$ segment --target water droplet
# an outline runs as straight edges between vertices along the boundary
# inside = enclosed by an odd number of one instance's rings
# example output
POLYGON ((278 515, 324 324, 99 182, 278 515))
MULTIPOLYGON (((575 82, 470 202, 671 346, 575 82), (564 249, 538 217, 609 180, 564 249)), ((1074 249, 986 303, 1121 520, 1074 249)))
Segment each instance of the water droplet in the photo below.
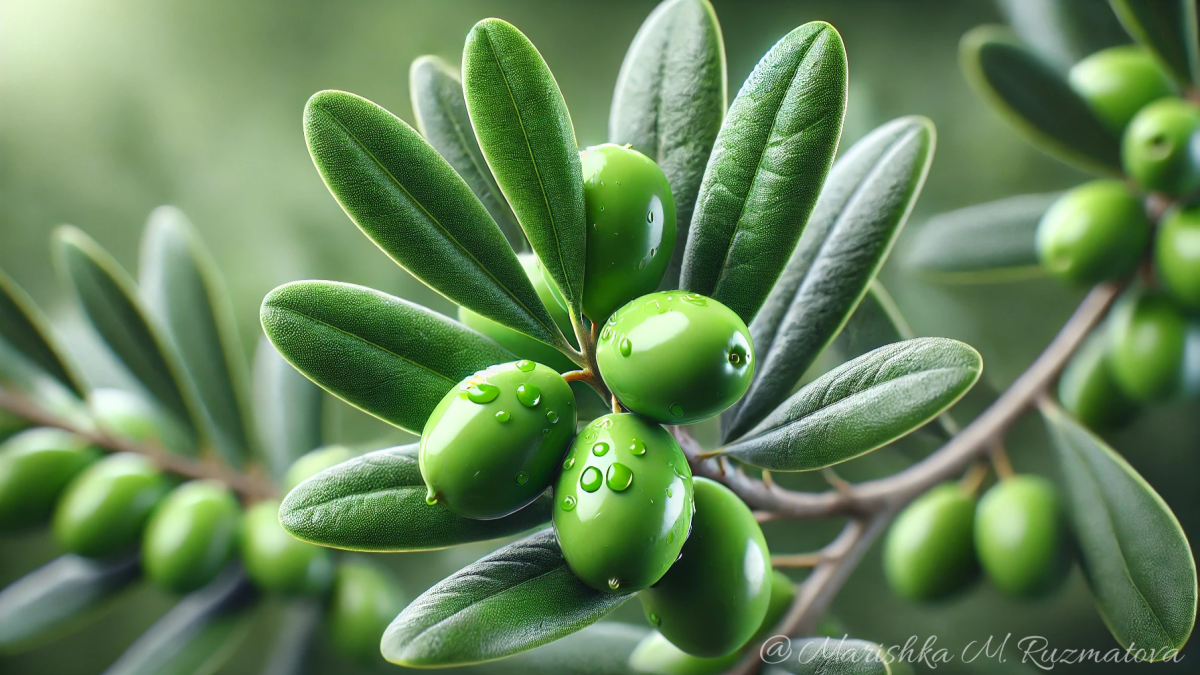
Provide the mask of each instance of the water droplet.
POLYGON ((561 508, 565 511, 572 511, 575 507, 577 503, 576 498, 572 495, 566 495, 563 499, 561 503, 561 508))
POLYGON ((607 418, 601 418, 594 422, 592 426, 596 429, 606 429, 612 426, 613 423, 611 419, 607 418))
POLYGON ((523 372, 531 372, 536 368, 536 364, 530 360, 520 360, 515 363, 518 369, 523 372))
POLYGON ((627 357, 631 354, 632 348, 632 344, 628 337, 624 337, 626 338, 622 338, 619 344, 619 348, 621 355, 627 357))
POLYGON ((431 489, 427 489, 427 496, 425 500, 428 505, 435 505, 439 502, 435 492, 431 489))
POLYGON ((639 261, 638 265, 638 269, 644 269, 646 264, 646 261, 647 260, 643 259, 639 261))
POLYGON ((558 422, 559 418, 558 414, 554 411, 547 411, 546 417, 548 421, 552 424, 556 424, 558 422))
POLYGON ((708 300, 703 296, 692 292, 681 297, 683 301, 696 306, 706 306, 708 300))
POLYGON ((509 421, 510 417, 510 413, 506 411, 502 410, 496 413, 494 417, 498 422, 503 423, 509 421))
POLYGON ((620 580, 615 577, 608 579, 608 585, 610 589, 615 590, 619 589, 620 585, 620 580))
POLYGON ((599 212, 604 212, 605 208, 604 206, 601 206, 599 210, 601 211, 599 212))
POLYGON ((671 413, 676 417, 681 417, 683 414, 683 408, 678 403, 674 403, 670 408, 671 413))
POLYGON ((550 428, 544 428, 542 432, 544 436, 548 435, 550 430, 548 429, 550 428))
POLYGON ((600 180, 599 184, 602 186, 606 185, 604 184, 606 183, 602 180, 600 180))
POLYGON ((675 537, 675 533, 674 530, 672 530, 668 532, 667 539, 667 543, 669 544, 673 543, 675 537))
POLYGON ((666 489, 666 496, 669 498, 673 497, 673 493, 672 489, 669 487, 667 488, 666 489))
POLYGON ((615 314, 609 316, 609 318, 607 322, 608 325, 615 325, 617 320, 615 314))
POLYGON ((661 626, 661 619, 657 614, 651 613, 648 617, 649 622, 653 625, 657 627, 661 626))
POLYGON ((623 464, 616 462, 608 467, 606 479, 606 483, 610 489, 619 492, 623 491, 631 485, 633 478, 633 471, 623 464))
POLYGON ((473 384, 468 387, 466 391, 468 399, 477 404, 484 404, 495 400, 499 395, 500 391, 499 387, 486 382, 484 383, 473 384))
POLYGON ((582 472, 580 480, 580 486, 586 491, 590 493, 595 492, 599 489, 603 482, 603 477, 599 469, 593 466, 589 466, 582 472))
POLYGON ((575 462, 574 457, 568 457, 563 463, 563 469, 568 470, 572 468, 575 462))
POLYGON ((606 326, 602 331, 600 337, 602 341, 608 341, 612 336, 613 332, 611 326, 606 326))
POLYGON ((516 395, 519 401, 527 407, 535 407, 540 403, 541 393, 537 386, 531 383, 526 383, 518 386, 516 395))
POLYGON ((655 256, 657 252, 657 248, 651 248, 649 253, 650 257, 654 257, 655 256))
POLYGON ((592 448, 592 453, 596 456, 602 456, 606 454, 609 450, 609 444, 605 442, 599 442, 594 444, 592 448))
POLYGON ((516 474, 515 478, 517 485, 524 485, 529 480, 529 476, 527 472, 521 471, 516 474))
POLYGON ((641 456, 645 455, 647 449, 645 443, 638 439, 634 439, 631 443, 629 449, 630 453, 635 456, 641 456))
POLYGON ((652 210, 648 212, 647 219, 648 222, 653 223, 654 221, 654 211, 652 210))

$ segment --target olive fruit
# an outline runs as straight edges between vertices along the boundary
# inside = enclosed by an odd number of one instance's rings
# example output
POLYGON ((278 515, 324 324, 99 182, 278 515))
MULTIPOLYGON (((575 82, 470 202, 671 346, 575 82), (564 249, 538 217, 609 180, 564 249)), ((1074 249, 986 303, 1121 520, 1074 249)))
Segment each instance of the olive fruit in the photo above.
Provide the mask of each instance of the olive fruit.
POLYGON ((428 489, 430 503, 440 503, 461 516, 478 519, 493 519, 508 515, 531 503, 551 484, 576 427, 577 415, 573 392, 561 375, 546 366, 525 360, 493 366, 469 376, 443 397, 426 422, 420 443, 419 466, 428 489))
POLYGON ((739 400, 749 387, 754 371, 754 353, 749 331, 738 315, 719 302, 701 295, 679 291, 664 291, 643 296, 616 311, 601 330, 596 359, 605 383, 627 409, 664 424, 690 424, 716 416, 739 400))
POLYGON ((681 556, 658 582, 638 595, 647 618, 664 636, 683 651, 699 656, 720 656, 743 647, 764 621, 769 603, 772 575, 769 551, 763 534, 748 506, 725 486, 706 478, 696 478, 693 482, 695 513, 692 519, 692 531, 682 549, 681 556))
POLYGON ((1039 259, 1045 269, 1065 282, 1083 286, 1127 275, 1135 270, 1150 239, 1151 226, 1141 203, 1123 182, 1116 180, 1098 180, 1087 183, 1064 194, 1045 212, 1037 227, 1036 242, 1039 259))
POLYGON ((1184 209, 1174 210, 1166 215, 1160 223, 1155 242, 1155 265, 1160 278, 1172 297, 1181 304, 1194 311, 1200 310, 1200 205, 1184 209))
POLYGON ((795 597, 795 585, 787 575, 778 570, 772 570, 770 595, 766 614, 759 628, 751 638, 748 644, 753 645, 773 636, 777 627, 787 613, 795 597))
POLYGON ((108 456, 91 465, 70 482, 58 502, 53 518, 53 531, 60 545, 71 553, 93 557, 102 557, 120 552, 132 546, 137 541, 150 514, 169 490, 169 482, 147 457, 131 453, 121 453, 108 456))
POLYGON ((604 415, 583 428, 573 441, 554 490, 553 524, 566 562, 575 575, 591 587, 610 593, 626 594, 642 590, 659 581, 678 557, 691 526, 694 508, 692 476, 684 454, 675 439, 663 427, 631 413, 604 415))
POLYGON ((357 455, 346 446, 334 445, 315 449, 298 458, 288 469, 284 477, 284 490, 290 491, 310 477, 324 470, 353 458, 357 455))
POLYGON ((1102 430, 1116 428, 1132 421, 1139 407, 1117 385, 1109 363, 1109 342, 1107 334, 1101 329, 1090 334, 1068 364, 1059 381, 1058 390, 1059 399, 1063 406, 1085 425, 1094 430, 1102 430))
POLYGON ((334 570, 330 552, 325 548, 297 539, 284 530, 278 519, 280 501, 266 500, 255 504, 246 510, 241 533, 240 549, 243 564, 248 577, 258 587, 268 591, 294 595, 319 593, 329 587, 334 570))
POLYGON ((1062 510, 1056 487, 1046 479, 1035 475, 1020 475, 1003 480, 988 490, 980 500, 975 514, 974 537, 976 551, 980 565, 994 586, 1010 595, 1027 597, 1040 595, 1056 587, 1066 575, 1068 559, 1062 510))
POLYGON ((975 498, 953 483, 944 483, 933 488, 915 500, 901 512, 889 530, 883 554, 884 571, 890 586, 898 595, 913 600, 934 600, 946 597, 963 588, 976 578, 978 570, 973 543, 975 498))
POLYGON ((1087 101, 1094 112, 1114 133, 1120 134, 1136 113, 1149 103, 1175 94, 1175 87, 1171 78, 1158 64, 1152 55, 1141 46, 1123 45, 1099 51, 1076 63, 1067 76, 1070 86, 1087 101))
POLYGON ((217 576, 234 554, 239 534, 241 515, 240 505, 234 494, 220 482, 208 480, 195 480, 184 484, 173 490, 155 511, 147 524, 142 543, 143 570, 150 579, 166 589, 178 592, 187 592, 205 585, 217 576))
POLYGON ((1122 162, 1125 172, 1147 190, 1162 192, 1173 195, 1181 195, 1200 187, 1200 169, 1197 165, 1195 136, 1200 126, 1200 108, 1189 102, 1176 98, 1167 98, 1150 104, 1141 110, 1130 123, 1122 138, 1122 162))
POLYGON ((1187 319, 1168 296, 1158 290, 1134 294, 1122 299, 1112 311, 1109 319, 1110 365, 1115 381, 1130 399, 1140 402, 1170 397, 1178 392, 1181 384, 1187 329, 1187 319))
POLYGON ((583 177, 587 228, 585 278, 582 302, 584 314, 594 322, 601 323, 615 310, 638 296, 654 291, 661 281, 674 250, 676 235, 676 213, 670 186, 663 172, 650 158, 632 148, 609 143, 591 147, 580 153, 583 177))
POLYGON ((48 428, 34 428, 18 433, 0 444, 0 531, 7 531, 43 522, 50 516, 61 492, 72 479, 101 456, 100 451, 78 436, 58 429, 48 428))
POLYGON ((375 565, 359 562, 343 562, 337 566, 326 617, 331 643, 341 655, 365 663, 381 659, 380 642, 386 628, 405 606, 404 599, 391 574, 375 565))
POLYGON ((126 390, 103 388, 92 391, 88 398, 91 413, 100 427, 109 433, 136 441, 157 443, 168 449, 177 450, 191 447, 194 443, 187 432, 166 412, 157 404, 143 396, 126 390))

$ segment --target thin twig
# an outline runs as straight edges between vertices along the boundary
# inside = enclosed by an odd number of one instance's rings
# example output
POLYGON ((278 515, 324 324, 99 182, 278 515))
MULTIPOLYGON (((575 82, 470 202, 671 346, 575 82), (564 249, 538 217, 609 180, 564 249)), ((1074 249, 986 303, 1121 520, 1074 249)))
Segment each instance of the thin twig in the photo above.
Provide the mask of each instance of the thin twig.
POLYGON ((999 479, 1005 480, 1014 476, 1015 472, 1003 443, 997 443, 989 454, 991 463, 995 470, 999 479))
POLYGON ((988 472, 988 462, 977 460, 970 467, 959 483, 963 493, 972 495, 976 494, 986 477, 988 472))

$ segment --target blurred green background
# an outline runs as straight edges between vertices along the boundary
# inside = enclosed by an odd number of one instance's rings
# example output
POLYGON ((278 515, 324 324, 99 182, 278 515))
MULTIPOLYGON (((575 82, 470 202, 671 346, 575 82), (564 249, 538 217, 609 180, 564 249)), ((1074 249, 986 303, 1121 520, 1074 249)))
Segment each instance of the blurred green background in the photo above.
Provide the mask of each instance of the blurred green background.
MULTIPOLYGON (((306 97, 327 87, 348 90, 372 99, 411 122, 407 72, 412 59, 430 52, 458 62, 463 39, 473 22, 490 15, 505 18, 527 32, 553 69, 573 115, 581 146, 604 141, 612 88, 625 49, 654 2, 629 0, 588 3, 539 1, 261 0, 257 2, 157 0, 7 0, 0 4, 0 264, 50 313, 93 380, 108 383, 121 378, 84 329, 50 263, 48 237, 55 226, 68 222, 84 228, 130 269, 135 269, 140 230, 151 208, 169 202, 189 213, 224 272, 248 353, 258 339, 258 303, 273 286, 299 278, 326 278, 368 285, 452 314, 454 307, 397 268, 354 228, 327 192, 308 157, 299 122, 306 97)), ((1016 193, 1058 190, 1082 181, 1083 176, 1039 154, 1006 127, 968 89, 957 68, 957 40, 969 27, 1001 18, 990 1, 804 0, 749 2, 714 0, 727 44, 731 97, 761 55, 785 32, 807 20, 826 19, 843 33, 850 61, 850 99, 843 149, 880 123, 904 114, 925 114, 938 125, 938 153, 908 234, 934 213, 1016 193)), ((833 610, 853 636, 892 644, 933 635, 956 656, 968 642, 1012 634, 1005 664, 992 659, 942 665, 938 672, 1031 672, 1012 643, 1025 635, 1044 635, 1055 648, 1115 648, 1076 572, 1060 596, 1032 604, 1003 599, 985 586, 946 604, 930 607, 903 604, 884 587, 875 550, 843 591, 833 610)), ((882 276, 918 334, 957 337, 979 348, 986 360, 985 383, 961 406, 960 419, 974 413, 1028 364, 1065 318, 1079 297, 1046 280, 987 287, 939 288, 908 279, 901 263, 906 236, 882 276)), ((1194 402, 1155 408, 1112 441, 1162 494, 1195 540, 1200 528, 1200 420, 1194 402)), ((172 602, 166 594, 144 587, 121 599, 113 612, 65 641, 0 660, 2 673, 99 673, 172 602)), ((446 552, 388 556, 410 597, 491 548, 480 544, 446 552)), ((383 446, 404 436, 341 405, 329 405, 329 441, 383 446)), ((47 535, 0 538, 0 586, 56 555, 47 535)), ((1008 443, 1018 470, 1053 472, 1039 419, 1019 423, 1008 443)), ((774 552, 798 552, 818 547, 837 524, 775 524, 767 530, 774 552)), ((271 607, 223 673, 257 672, 270 638, 271 607)), ((847 465, 842 475, 857 479, 903 467, 904 453, 892 449, 847 465)), ((1160 673, 1195 672, 1196 649, 1180 663, 1152 667, 1160 673)), ((1145 667, 1059 666, 1067 672, 1124 672, 1145 667)), ((638 623, 640 615, 633 602, 614 617, 638 623)), ((312 672, 343 672, 342 662, 328 660, 312 672)))

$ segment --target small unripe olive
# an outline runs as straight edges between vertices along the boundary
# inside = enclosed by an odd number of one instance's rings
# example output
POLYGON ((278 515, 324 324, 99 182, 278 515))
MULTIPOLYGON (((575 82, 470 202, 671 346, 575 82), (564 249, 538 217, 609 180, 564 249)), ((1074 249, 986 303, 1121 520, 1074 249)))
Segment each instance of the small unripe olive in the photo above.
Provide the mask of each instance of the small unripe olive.
POLYGON ((890 586, 898 595, 912 600, 929 601, 946 597, 970 584, 977 576, 978 569, 973 542, 975 499, 954 483, 946 483, 935 487, 915 500, 901 512, 889 530, 883 554, 884 570, 890 586))
POLYGON ((345 446, 334 445, 315 449, 298 458, 288 469, 284 477, 284 491, 290 491, 310 477, 326 469, 356 457, 355 453, 345 446))
POLYGON ((1097 431, 1116 428, 1131 421, 1138 411, 1138 406, 1118 386, 1111 370, 1108 354, 1109 340, 1106 332, 1100 330, 1092 333, 1068 364, 1059 381, 1058 394, 1061 404, 1085 425, 1097 431))
POLYGON ((107 433, 137 441, 157 443, 165 448, 175 450, 188 447, 192 444, 187 434, 173 418, 159 406, 146 397, 126 390, 103 388, 92 391, 88 398, 89 408, 98 425, 107 433))
POLYGON ((738 315, 719 302, 701 295, 679 291, 664 291, 643 296, 616 311, 600 332, 596 358, 604 381, 625 407, 634 412, 664 424, 690 424, 716 416, 739 400, 749 387, 754 371, 754 352, 749 331, 738 315))
POLYGON ((993 585, 1007 594, 1027 597, 1040 595, 1054 589, 1064 579, 1068 560, 1062 510, 1056 487, 1046 479, 1035 475, 1022 475, 1003 480, 988 490, 979 502, 975 517, 974 538, 979 563, 993 585))
POLYGON ((295 538, 283 529, 278 520, 279 500, 266 500, 253 505, 245 511, 240 546, 242 561, 247 575, 255 585, 267 591, 295 595, 319 593, 327 589, 332 580, 334 568, 330 552, 326 549, 295 538))
POLYGON ((388 572, 374 565, 360 562, 344 562, 337 566, 326 618, 332 645, 343 656, 366 663, 381 660, 380 642, 385 629, 404 607, 406 603, 395 581, 388 572))
POLYGON ((1173 298, 1182 305, 1194 311, 1200 310, 1200 205, 1170 212, 1160 223, 1155 243, 1155 265, 1160 278, 1173 298))
POLYGON ((1069 72, 1068 81, 1072 88, 1086 100, 1096 114, 1113 132, 1120 134, 1136 113, 1149 103, 1175 94, 1174 82, 1146 49, 1135 45, 1122 45, 1099 51, 1078 62, 1069 72))
POLYGON ((1123 182, 1116 180, 1097 180, 1082 185, 1064 194, 1044 214, 1038 226, 1036 240, 1039 257, 1043 266, 1061 280, 1078 285, 1090 285, 1129 274, 1135 270, 1150 238, 1151 226, 1140 201, 1123 182))
POLYGON ((169 490, 169 482, 145 456, 129 453, 110 455, 91 465, 70 482, 58 502, 54 515, 53 530, 60 545, 69 552, 90 557, 103 557, 123 551, 136 543, 149 516, 169 490))
POLYGON ((1200 108, 1182 99, 1168 98, 1149 104, 1138 113, 1130 123, 1122 138, 1122 161, 1125 172, 1145 189, 1175 195, 1182 195, 1200 187, 1200 170, 1198 166, 1196 133, 1200 128, 1200 108))
POLYGON ((565 559, 573 573, 592 588, 622 595, 642 590, 659 581, 678 557, 691 526, 693 511, 693 482, 688 462, 676 440, 661 426, 632 414, 609 414, 590 423, 573 440, 554 491, 553 524, 565 559))
POLYGON ((200 588, 215 578, 234 554, 239 535, 241 508, 235 495, 219 481, 197 480, 180 485, 166 497, 147 523, 142 545, 143 569, 148 577, 163 588, 182 593, 200 588))
POLYGON ((441 504, 465 518, 492 519, 508 515, 533 502, 552 482, 576 428, 577 416, 573 392, 560 375, 547 366, 525 360, 493 366, 469 376, 443 398, 426 422, 420 444, 419 466, 429 492, 428 502, 441 504))
POLYGON ((51 514, 61 492, 72 479, 101 456, 100 451, 78 436, 58 429, 48 428, 34 428, 18 433, 0 444, 0 531, 8 531, 44 522, 51 514))
POLYGON ((1141 293, 1133 293, 1119 301, 1112 311, 1109 320, 1109 363, 1115 380, 1124 393, 1134 400, 1140 402, 1171 397, 1181 388, 1187 328, 1186 318, 1172 300, 1164 293, 1152 291, 1141 293))

